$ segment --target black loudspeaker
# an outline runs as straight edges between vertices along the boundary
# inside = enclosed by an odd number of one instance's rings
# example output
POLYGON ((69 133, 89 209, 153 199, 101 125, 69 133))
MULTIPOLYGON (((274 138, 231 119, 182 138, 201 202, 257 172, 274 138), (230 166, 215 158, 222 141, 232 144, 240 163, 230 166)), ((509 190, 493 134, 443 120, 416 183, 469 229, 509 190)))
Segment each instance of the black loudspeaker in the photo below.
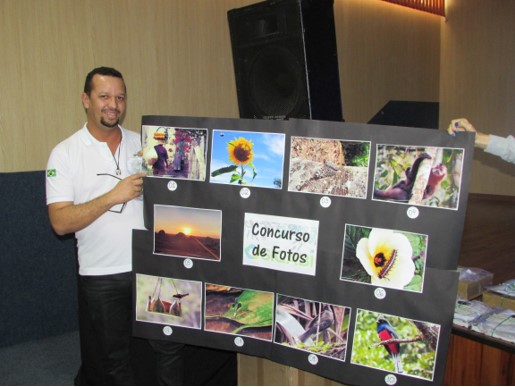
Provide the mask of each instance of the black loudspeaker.
POLYGON ((414 127, 432 129, 438 129, 439 119, 439 103, 437 102, 400 101, 391 100, 377 113, 369 121, 370 124, 395 126, 414 127))
POLYGON ((343 121, 339 81, 338 63, 333 8, 333 0, 270 0, 227 11, 228 17, 236 81, 240 118, 280 119, 297 118, 339 121, 343 121))

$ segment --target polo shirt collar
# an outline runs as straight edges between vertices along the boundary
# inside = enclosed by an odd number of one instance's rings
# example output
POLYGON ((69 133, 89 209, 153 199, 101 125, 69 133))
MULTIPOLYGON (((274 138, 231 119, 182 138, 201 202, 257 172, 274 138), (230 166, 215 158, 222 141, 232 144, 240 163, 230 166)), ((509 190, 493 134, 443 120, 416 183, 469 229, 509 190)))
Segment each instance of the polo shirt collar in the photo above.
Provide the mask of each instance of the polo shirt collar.
MULTIPOLYGON (((88 146, 99 143, 103 143, 94 138, 87 128, 87 124, 86 122, 80 131, 80 137, 84 144, 88 146)), ((121 139, 121 143, 123 142, 124 138, 124 133, 123 129, 119 124, 118 127, 120 129, 122 138, 121 139)))

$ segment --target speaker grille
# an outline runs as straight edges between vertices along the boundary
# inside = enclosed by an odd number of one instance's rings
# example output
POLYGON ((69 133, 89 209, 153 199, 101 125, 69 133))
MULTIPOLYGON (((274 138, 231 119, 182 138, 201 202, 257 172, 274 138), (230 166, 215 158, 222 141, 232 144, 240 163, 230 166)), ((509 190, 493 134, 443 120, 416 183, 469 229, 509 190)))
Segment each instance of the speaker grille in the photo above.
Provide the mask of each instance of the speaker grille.
POLYGON ((258 118, 273 119, 296 118, 342 120, 335 32, 334 27, 333 0, 269 0, 228 11, 228 17, 240 114, 240 118, 258 118))
POLYGON ((291 51, 283 47, 271 45, 263 48, 255 57, 249 68, 248 89, 258 113, 264 118, 275 118, 289 116, 294 116, 298 111, 300 106, 306 102, 306 97, 307 93, 304 82, 302 81, 305 76, 304 71, 304 67, 296 58, 291 51))

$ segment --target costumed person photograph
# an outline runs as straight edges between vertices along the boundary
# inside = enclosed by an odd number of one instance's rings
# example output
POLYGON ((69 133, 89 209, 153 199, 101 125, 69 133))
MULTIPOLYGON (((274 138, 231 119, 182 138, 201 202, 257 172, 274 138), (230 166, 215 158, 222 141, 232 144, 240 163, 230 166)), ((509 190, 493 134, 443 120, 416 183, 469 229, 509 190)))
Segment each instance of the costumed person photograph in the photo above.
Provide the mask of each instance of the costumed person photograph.
MULTIPOLYGON (((58 235, 75 233, 78 259, 78 289, 81 366, 74 381, 76 385, 135 385, 135 379, 130 357, 130 348, 133 311, 132 288, 132 229, 144 229, 143 214, 143 201, 135 199, 141 195, 144 173, 129 175, 128 170, 128 159, 141 150, 140 135, 124 128, 120 125, 126 109, 127 89, 122 74, 113 67, 97 67, 87 74, 81 99, 88 120, 82 128, 60 143, 52 150, 47 165, 46 198, 51 226, 58 235)), ((179 385, 183 383, 183 345, 167 341, 148 340, 155 353, 157 380, 161 385, 179 385)))
POLYGON ((168 153, 165 147, 166 141, 167 141, 167 137, 166 133, 157 131, 153 134, 153 138, 159 143, 154 146, 157 155, 157 159, 152 166, 154 176, 168 175, 168 153))
POLYGON ((487 153, 489 153, 499 157, 504 160, 511 163, 515 163, 515 137, 511 135, 503 137, 478 131, 466 118, 461 118, 457 119, 453 119, 450 124, 447 131, 451 135, 455 135, 456 132, 466 131, 475 133, 475 147, 482 149, 487 153))
POLYGON ((176 145, 176 147, 173 162, 173 169, 176 173, 177 172, 182 170, 182 163, 183 149, 182 149, 184 145, 182 140, 178 138, 176 145))

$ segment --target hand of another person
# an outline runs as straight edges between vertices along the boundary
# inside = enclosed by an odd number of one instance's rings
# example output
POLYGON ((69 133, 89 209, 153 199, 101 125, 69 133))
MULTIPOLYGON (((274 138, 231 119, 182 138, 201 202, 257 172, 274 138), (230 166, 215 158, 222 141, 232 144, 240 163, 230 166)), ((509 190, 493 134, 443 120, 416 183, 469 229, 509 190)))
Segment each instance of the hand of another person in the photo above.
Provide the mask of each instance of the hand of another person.
POLYGON ((468 120, 464 118, 459 118, 461 119, 453 119, 450 124, 447 131, 450 135, 454 135, 456 131, 457 132, 460 131, 477 132, 477 131, 474 127, 468 120))
POLYGON ((461 118, 457 119, 453 119, 450 124, 447 130, 451 136, 455 136, 456 132, 462 132, 464 131, 468 132, 472 132, 476 134, 475 139, 475 146, 482 149, 486 148, 489 142, 489 134, 487 134, 477 131, 473 125, 465 118, 461 118))

